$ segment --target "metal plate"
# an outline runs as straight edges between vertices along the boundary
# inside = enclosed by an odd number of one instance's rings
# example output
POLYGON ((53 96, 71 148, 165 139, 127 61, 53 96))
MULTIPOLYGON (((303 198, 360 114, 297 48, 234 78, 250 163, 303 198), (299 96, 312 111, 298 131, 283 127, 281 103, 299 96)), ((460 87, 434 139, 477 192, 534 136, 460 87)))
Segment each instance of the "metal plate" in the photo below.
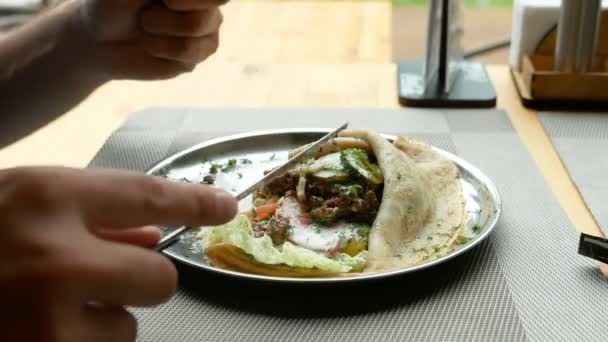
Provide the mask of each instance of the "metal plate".
MULTIPOLYGON (((211 163, 226 164, 228 160, 235 159, 239 161, 235 170, 228 172, 218 172, 215 185, 235 194, 260 178, 264 171, 284 163, 288 158, 288 150, 317 140, 331 129, 312 129, 308 128, 264 131, 234 135, 207 141, 171 156, 151 168, 146 174, 178 180, 199 183, 208 172, 211 163), (242 159, 248 159, 252 163, 241 163, 242 159)), ((446 151, 436 148, 434 149, 458 166, 468 214, 467 229, 479 227, 474 237, 448 254, 424 264, 411 267, 405 269, 381 273, 349 277, 313 278, 294 278, 265 276, 226 270, 210 266, 204 252, 194 242, 194 232, 185 233, 180 241, 162 252, 179 262, 208 271, 239 278, 277 282, 314 283, 352 282, 393 276, 414 272, 434 266, 453 258, 469 250, 487 238, 496 225, 501 212, 501 203, 499 195, 493 182, 474 166, 462 159, 446 151)), ((240 211, 251 209, 251 196, 238 203, 240 211)), ((169 232, 175 227, 162 227, 163 235, 169 232)), ((390 140, 394 140, 395 136, 383 135, 390 140)))

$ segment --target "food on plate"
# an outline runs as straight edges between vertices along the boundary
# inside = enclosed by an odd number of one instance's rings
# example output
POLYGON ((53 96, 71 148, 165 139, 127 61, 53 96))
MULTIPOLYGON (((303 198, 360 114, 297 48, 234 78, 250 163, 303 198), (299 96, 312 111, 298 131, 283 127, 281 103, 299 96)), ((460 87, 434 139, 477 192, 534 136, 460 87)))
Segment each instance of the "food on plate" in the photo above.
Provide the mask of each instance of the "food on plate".
MULTIPOLYGON (((232 270, 273 276, 308 277, 347 276, 411 267, 444 255, 463 242, 465 212, 463 196, 457 167, 429 146, 406 137, 399 137, 392 143, 378 133, 368 130, 346 130, 333 140, 325 144, 311 157, 302 161, 284 175, 276 178, 254 194, 252 209, 242 213, 229 223, 199 231, 199 237, 212 265, 232 270)), ((303 146, 290 152, 292 156, 307 146, 303 146)))

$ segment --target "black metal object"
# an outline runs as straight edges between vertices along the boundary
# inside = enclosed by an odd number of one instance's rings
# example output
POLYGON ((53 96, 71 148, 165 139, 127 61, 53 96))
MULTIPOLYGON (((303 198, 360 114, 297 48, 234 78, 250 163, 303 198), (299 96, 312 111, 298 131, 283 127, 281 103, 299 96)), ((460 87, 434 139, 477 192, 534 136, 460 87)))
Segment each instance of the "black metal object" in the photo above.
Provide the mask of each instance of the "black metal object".
POLYGON ((438 92, 436 86, 424 89, 422 76, 424 65, 424 61, 405 61, 398 64, 397 75, 397 79, 399 90, 399 103, 405 106, 420 107, 476 108, 483 108, 494 107, 496 104, 496 95, 493 87, 485 69, 479 62, 463 61, 459 62, 464 71, 459 72, 454 78, 449 92, 438 92))
POLYGON ((598 237, 582 233, 581 232, 578 249, 578 253, 584 256, 600 261, 604 263, 608 263, 608 240, 598 237))
POLYGON ((429 22, 427 36, 427 50, 425 60, 403 61, 399 63, 397 73, 397 82, 399 102, 404 106, 421 107, 478 108, 494 107, 496 103, 496 94, 484 66, 480 63, 464 59, 461 50, 458 30, 452 31, 450 27, 451 21, 455 20, 451 6, 455 3, 448 0, 432 0, 429 7, 429 22))

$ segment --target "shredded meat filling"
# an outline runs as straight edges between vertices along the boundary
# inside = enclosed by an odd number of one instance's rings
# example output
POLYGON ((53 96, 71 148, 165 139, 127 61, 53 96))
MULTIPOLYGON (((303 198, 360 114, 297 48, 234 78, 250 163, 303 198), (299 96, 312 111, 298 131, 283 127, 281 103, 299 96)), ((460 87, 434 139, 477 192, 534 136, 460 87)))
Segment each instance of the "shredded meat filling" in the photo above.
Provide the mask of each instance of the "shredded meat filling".
POLYGON ((298 181, 298 176, 290 175, 292 174, 288 173, 287 174, 277 177, 271 180, 266 186, 267 189, 273 193, 281 196, 285 194, 288 190, 295 189, 298 181))
POLYGON ((256 238, 257 237, 261 237, 267 234, 273 240, 273 244, 277 245, 283 243, 286 239, 287 235, 287 231, 289 228, 289 219, 273 217, 267 220, 257 221, 253 222, 252 227, 256 238))
MULTIPOLYGON (((331 224, 340 220, 364 222, 371 224, 375 218, 380 205, 380 200, 382 193, 382 186, 377 187, 367 184, 362 180, 353 180, 344 184, 338 184, 330 182, 311 180, 306 186, 306 200, 302 205, 309 211, 313 220, 319 223, 326 224, 331 224)), ((297 173, 288 173, 274 179, 266 186, 266 190, 281 197, 294 194, 298 181, 298 177, 297 173)))
POLYGON ((360 197, 350 192, 342 192, 324 201, 320 205, 317 199, 315 205, 309 204, 312 208, 311 213, 313 219, 327 224, 335 222, 341 219, 347 219, 350 221, 362 221, 372 224, 380 204, 375 191, 368 191, 360 197))

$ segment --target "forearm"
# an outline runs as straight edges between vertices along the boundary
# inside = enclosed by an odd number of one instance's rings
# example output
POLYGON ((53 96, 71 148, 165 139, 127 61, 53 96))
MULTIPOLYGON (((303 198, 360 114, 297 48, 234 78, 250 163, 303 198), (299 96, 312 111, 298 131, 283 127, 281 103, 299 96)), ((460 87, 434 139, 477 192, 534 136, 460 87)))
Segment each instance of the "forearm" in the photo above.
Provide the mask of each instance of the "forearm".
POLYGON ((61 115, 79 102, 106 80, 92 67, 94 54, 79 23, 79 7, 78 2, 63 5, 32 23, 16 31, 0 41, 0 147, 11 143, 37 129, 61 115))

